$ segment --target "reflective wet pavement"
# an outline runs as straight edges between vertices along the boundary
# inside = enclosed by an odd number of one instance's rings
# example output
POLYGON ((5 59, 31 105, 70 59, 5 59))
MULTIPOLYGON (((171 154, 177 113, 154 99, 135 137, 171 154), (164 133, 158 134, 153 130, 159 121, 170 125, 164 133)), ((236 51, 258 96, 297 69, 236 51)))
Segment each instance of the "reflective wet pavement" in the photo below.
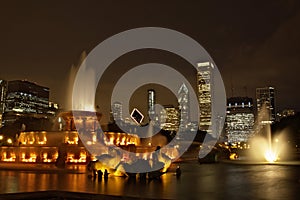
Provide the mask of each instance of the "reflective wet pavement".
POLYGON ((178 180, 172 172, 163 175, 160 180, 142 181, 119 177, 111 177, 106 181, 99 182, 88 177, 83 168, 78 168, 78 173, 52 172, 38 171, 0 170, 0 193, 11 193, 54 190, 92 193, 134 197, 174 199, 244 199, 297 199, 300 189, 300 166, 262 165, 239 165, 219 163, 219 164, 200 164, 193 162, 191 163, 181 163, 182 175, 178 180))

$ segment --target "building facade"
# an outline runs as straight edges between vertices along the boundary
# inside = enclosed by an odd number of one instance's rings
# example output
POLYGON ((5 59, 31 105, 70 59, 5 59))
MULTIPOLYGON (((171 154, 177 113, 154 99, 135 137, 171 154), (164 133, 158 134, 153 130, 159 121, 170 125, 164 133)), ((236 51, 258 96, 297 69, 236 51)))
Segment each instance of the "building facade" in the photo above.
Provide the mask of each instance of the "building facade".
POLYGON ((113 120, 116 121, 122 121, 123 119, 122 108, 123 110, 122 103, 118 102, 114 102, 112 106, 112 110, 113 120))
POLYGON ((155 100, 156 96, 155 98, 155 90, 151 89, 149 89, 148 92, 148 114, 150 119, 154 119, 155 115, 155 102, 156 104, 155 100))
POLYGON ((212 123, 211 119, 212 115, 212 95, 213 87, 212 82, 213 84, 213 78, 214 66, 212 63, 208 62, 197 63, 197 76, 198 96, 199 106, 200 110, 199 129, 202 131, 207 131, 208 134, 213 134, 211 128, 212 123))
POLYGON ((5 80, 0 80, 0 115, 4 113, 5 109, 6 94, 7 92, 7 81, 5 80))
POLYGON ((160 128, 166 130, 171 131, 175 131, 177 132, 179 128, 179 109, 174 107, 175 106, 169 105, 164 106, 164 109, 161 110, 160 117, 160 128))
POLYGON ((190 122, 190 111, 189 92, 187 86, 183 83, 180 88, 178 92, 178 101, 179 105, 180 121, 180 130, 184 131, 188 129, 188 125, 190 122))
POLYGON ((284 118, 290 117, 296 115, 296 111, 293 109, 286 109, 282 110, 283 111, 277 113, 277 121, 279 121, 284 118))
POLYGON ((29 113, 44 114, 48 112, 49 106, 49 88, 41 86, 31 82, 19 80, 14 80, 16 81, 9 81, 8 84, 6 102, 6 107, 5 112, 9 112, 14 111, 12 112, 29 113))
POLYGON ((34 119, 40 120, 48 118, 48 116, 53 116, 57 109, 51 108, 49 106, 49 88, 41 86, 31 82, 19 80, 15 80, 13 81, 8 81, 7 86, 7 91, 5 105, 5 110, 2 117, 2 125, 7 126, 12 125, 20 119, 26 119, 28 123, 34 119))
POLYGON ((229 143, 247 142, 248 140, 252 135, 255 121, 254 116, 253 102, 252 98, 244 97, 232 97, 227 100, 227 112, 225 128, 227 138, 229 143))
POLYGON ((5 80, 0 80, 0 127, 2 127, 2 117, 5 110, 6 95, 7 91, 7 81, 5 80))
POLYGON ((275 101, 275 91, 274 87, 264 87, 262 88, 257 88, 256 91, 257 110, 257 114, 258 116, 263 115, 263 112, 267 112, 265 116, 267 116, 265 120, 269 122, 270 123, 274 123, 276 118, 275 101))

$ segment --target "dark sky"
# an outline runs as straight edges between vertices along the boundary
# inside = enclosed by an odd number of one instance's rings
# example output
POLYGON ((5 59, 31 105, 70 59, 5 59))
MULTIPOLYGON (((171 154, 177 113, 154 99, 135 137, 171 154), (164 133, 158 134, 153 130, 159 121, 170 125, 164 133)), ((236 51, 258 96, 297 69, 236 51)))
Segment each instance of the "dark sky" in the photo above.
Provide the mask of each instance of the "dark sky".
POLYGON ((9 80, 16 79, 26 79, 51 88, 51 100, 58 102, 64 107, 65 92, 71 66, 77 63, 80 55, 84 49, 88 52, 105 39, 119 32, 138 27, 151 26, 170 28, 181 32, 193 38, 201 44, 212 57, 220 70, 224 80, 228 96, 237 95, 246 95, 254 97, 256 87, 271 85, 277 88, 277 104, 278 110, 285 108, 293 108, 300 111, 299 77, 300 71, 300 0, 266 0, 240 1, 234 0, 220 1, 212 0, 204 1, 200 0, 194 1, 141 1, 115 1, 111 0, 103 1, 37 1, 11 1, 1 1, 0 8, 0 78, 9 80))

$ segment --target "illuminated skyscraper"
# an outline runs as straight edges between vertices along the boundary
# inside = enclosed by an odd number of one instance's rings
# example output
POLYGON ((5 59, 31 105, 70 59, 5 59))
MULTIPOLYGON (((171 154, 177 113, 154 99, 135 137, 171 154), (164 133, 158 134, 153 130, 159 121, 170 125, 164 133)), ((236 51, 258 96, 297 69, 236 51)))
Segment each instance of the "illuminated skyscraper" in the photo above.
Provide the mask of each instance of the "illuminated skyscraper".
POLYGON ((5 104, 7 89, 7 81, 4 80, 0 80, 0 115, 4 113, 5 109, 5 104))
POLYGON ((189 104, 189 92, 187 86, 183 83, 180 88, 178 92, 178 97, 179 109, 181 114, 180 119, 180 129, 184 131, 185 130, 186 130, 188 125, 190 121, 190 117, 189 104))
POLYGON ((214 66, 212 63, 208 62, 204 62, 202 63, 198 63, 197 66, 197 78, 198 94, 198 98, 200 110, 199 130, 206 131, 208 132, 206 133, 213 134, 211 128, 209 128, 212 124, 211 118, 212 114, 212 108, 211 110, 212 100, 212 89, 214 66))
POLYGON ((263 119, 268 121, 271 123, 275 122, 276 115, 275 108, 275 91, 274 87, 265 87, 263 88, 258 88, 256 89, 256 93, 257 109, 258 115, 260 114, 264 106, 265 106, 266 109, 268 113, 267 114, 269 115, 267 115, 269 119, 263 119))
POLYGON ((49 110, 49 88, 37 85, 37 84, 31 82, 18 80, 14 80, 16 81, 9 81, 8 84, 6 101, 6 105, 5 112, 14 112, 25 113, 46 114, 49 110))
POLYGON ((177 133, 179 126, 179 113, 178 109, 171 105, 167 105, 166 107, 165 105, 163 110, 161 110, 160 117, 160 125, 161 129, 172 131, 176 131, 177 133))
POLYGON ((2 114, 4 113, 5 109, 6 94, 7 90, 7 81, 3 80, 0 80, 0 128, 2 125, 2 114))
POLYGON ((112 110, 113 118, 115 121, 121 121, 123 120, 122 113, 122 103, 118 102, 114 102, 112 106, 112 110))
POLYGON ((150 118, 154 119, 155 115, 155 91, 153 89, 149 89, 148 92, 148 114, 150 118))
POLYGON ((228 138, 228 142, 231 143, 243 142, 247 142, 249 138, 253 133, 254 123, 254 117, 253 102, 252 98, 244 97, 232 97, 227 100, 227 106, 226 127, 226 134, 228 138))

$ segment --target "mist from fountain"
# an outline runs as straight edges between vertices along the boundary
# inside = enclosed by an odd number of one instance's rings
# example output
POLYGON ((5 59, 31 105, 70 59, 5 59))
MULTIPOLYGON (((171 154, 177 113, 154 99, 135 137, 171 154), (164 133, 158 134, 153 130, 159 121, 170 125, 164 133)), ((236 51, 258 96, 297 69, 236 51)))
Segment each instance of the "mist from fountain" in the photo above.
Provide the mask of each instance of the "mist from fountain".
POLYGON ((72 102, 73 88, 75 80, 76 75, 80 66, 83 62, 85 59, 87 55, 85 51, 83 51, 80 56, 80 58, 77 64, 73 64, 70 69, 69 74, 66 85, 66 96, 65 100, 64 105, 65 110, 72 110, 72 102))
POLYGON ((80 111, 84 111, 95 112, 95 99, 96 85, 95 71, 92 67, 88 67, 86 59, 85 60, 86 56, 85 51, 81 56, 80 60, 81 64, 74 81, 72 95, 72 110, 80 111))
POLYGON ((86 111, 95 112, 95 90, 96 92, 95 84, 96 80, 95 79, 95 73, 93 69, 92 68, 88 68, 85 62, 87 55, 85 51, 83 51, 80 57, 79 61, 77 65, 72 65, 70 70, 69 75, 67 86, 66 95, 65 109, 67 110, 80 111, 86 111), (80 77, 85 79, 80 83, 85 83, 82 85, 78 85, 78 79, 76 82, 76 76, 79 72, 80 73, 84 75, 80 77))
POLYGON ((284 132, 277 134, 273 139, 271 129, 270 112, 266 104, 264 104, 258 114, 257 120, 254 127, 254 135, 250 140, 251 149, 250 150, 250 160, 261 161, 265 161, 269 163, 273 163, 280 160, 282 156, 286 153, 284 132))

